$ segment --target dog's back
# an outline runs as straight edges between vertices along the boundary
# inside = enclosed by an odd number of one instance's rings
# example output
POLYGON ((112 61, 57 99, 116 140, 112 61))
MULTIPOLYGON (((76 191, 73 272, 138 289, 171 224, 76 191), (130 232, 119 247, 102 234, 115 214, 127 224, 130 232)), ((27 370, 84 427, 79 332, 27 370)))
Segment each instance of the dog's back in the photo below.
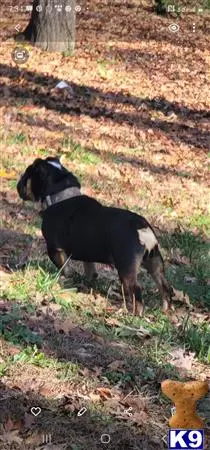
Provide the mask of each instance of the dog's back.
POLYGON ((160 253, 156 236, 152 228, 145 218, 130 211, 104 206, 95 200, 80 193, 80 184, 76 177, 63 166, 57 158, 47 158, 43 160, 38 158, 28 167, 18 183, 17 188, 20 197, 24 200, 41 201, 43 210, 42 215, 43 220, 42 231, 45 238, 49 257, 59 269, 63 268, 69 257, 88 263, 97 262, 108 264, 114 264, 117 270, 124 289, 129 295, 130 300, 135 300, 135 313, 142 314, 143 308, 140 285, 136 282, 140 264, 144 265, 155 281, 162 296, 164 310, 168 309, 172 296, 172 289, 165 278, 163 260, 160 253))
POLYGON ((155 235, 146 219, 130 211, 124 210, 118 208, 102 206, 99 202, 85 195, 79 197, 75 197, 56 204, 44 211, 43 216, 42 232, 49 246, 57 248, 63 248, 68 256, 72 256, 73 259, 99 262, 109 264, 113 261, 113 252, 116 246, 121 246, 125 249, 127 242, 139 250, 145 246, 145 249, 151 250, 151 241, 155 245, 157 242, 155 235))

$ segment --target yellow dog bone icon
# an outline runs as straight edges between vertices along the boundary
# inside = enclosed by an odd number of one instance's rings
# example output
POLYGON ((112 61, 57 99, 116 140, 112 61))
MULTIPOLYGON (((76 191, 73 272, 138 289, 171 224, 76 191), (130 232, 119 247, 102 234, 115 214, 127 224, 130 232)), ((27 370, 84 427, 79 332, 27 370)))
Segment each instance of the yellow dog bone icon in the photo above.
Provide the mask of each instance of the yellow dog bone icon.
POLYGON ((196 413, 196 402, 205 395, 207 394, 208 390, 208 383, 205 381, 200 381, 180 382, 172 380, 164 380, 161 384, 161 388, 163 393, 174 402, 176 410, 174 415, 170 418, 169 423, 170 428, 193 429, 198 429, 204 427, 204 421, 196 413))

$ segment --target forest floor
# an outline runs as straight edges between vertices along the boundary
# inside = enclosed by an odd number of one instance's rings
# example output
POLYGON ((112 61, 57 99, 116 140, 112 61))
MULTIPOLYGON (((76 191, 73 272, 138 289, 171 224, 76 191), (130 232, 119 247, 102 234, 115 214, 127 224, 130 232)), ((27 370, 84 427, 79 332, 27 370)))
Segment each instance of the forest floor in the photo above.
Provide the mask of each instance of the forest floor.
MULTIPOLYGON (((77 14, 77 45, 73 55, 48 53, 24 43, 30 55, 26 64, 16 65, 10 56, 15 45, 12 35, 16 22, 24 29, 29 17, 22 13, 13 14, 3 0, 4 13, 2 21, 0 107, 1 177, 0 288, 0 333, 0 450, 34 449, 69 450, 123 449, 156 450, 167 448, 167 430, 172 404, 161 392, 160 383, 166 378, 185 380, 195 379, 210 380, 210 331, 209 327, 210 285, 209 261, 210 243, 209 197, 208 174, 209 167, 208 94, 209 57, 208 50, 208 13, 198 14, 189 11, 177 18, 157 16, 147 1, 125 0, 111 2, 95 0, 88 2, 81 0, 81 12, 77 14), (66 283, 49 261, 40 229, 41 220, 33 205, 23 204, 17 196, 16 185, 20 175, 35 157, 62 156, 62 163, 79 177, 84 192, 105 204, 128 208, 145 216, 154 227, 159 238, 166 263, 166 272, 176 291, 175 312, 167 317, 161 313, 159 295, 151 279, 143 271, 140 277, 146 308, 144 318, 138 318, 123 312, 122 301, 114 299, 113 288, 118 282, 116 272, 98 265, 99 278, 91 290, 84 279, 81 264, 72 262, 72 275, 66 283), (69 84, 70 89, 56 90, 57 83, 63 80, 69 84), (174 34, 168 28, 173 21, 180 25, 180 31, 174 34), (101 434, 110 434, 110 444, 101 443, 101 434), (30 413, 34 406, 42 409, 36 417, 30 413), (81 417, 77 415, 82 406, 88 409, 81 417)), ((200 415, 206 417, 206 449, 210 427, 210 402, 204 401, 199 404, 200 415)))

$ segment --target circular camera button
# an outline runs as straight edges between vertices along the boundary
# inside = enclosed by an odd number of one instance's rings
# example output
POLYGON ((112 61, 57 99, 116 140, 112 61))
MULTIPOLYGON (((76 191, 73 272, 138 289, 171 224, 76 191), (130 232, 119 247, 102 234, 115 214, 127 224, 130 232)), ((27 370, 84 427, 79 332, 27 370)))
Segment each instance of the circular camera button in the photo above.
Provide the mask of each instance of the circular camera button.
POLYGON ((14 62, 18 64, 20 64, 24 63, 28 60, 29 56, 29 52, 23 47, 17 47, 15 48, 14 48, 11 55, 14 62))
POLYGON ((102 434, 101 437, 101 442, 102 444, 106 444, 110 443, 111 438, 109 434, 102 434))

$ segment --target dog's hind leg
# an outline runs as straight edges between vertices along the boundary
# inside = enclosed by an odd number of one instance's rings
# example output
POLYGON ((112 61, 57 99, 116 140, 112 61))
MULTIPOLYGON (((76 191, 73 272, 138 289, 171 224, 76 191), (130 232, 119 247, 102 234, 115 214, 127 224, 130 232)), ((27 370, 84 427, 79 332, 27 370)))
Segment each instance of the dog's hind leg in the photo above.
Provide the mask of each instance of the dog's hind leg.
POLYGON ((120 260, 120 264, 116 263, 116 267, 118 271, 119 277, 122 284, 122 288, 124 304, 125 307, 125 295, 127 294, 129 301, 133 306, 133 313, 136 315, 143 316, 144 306, 141 293, 141 289, 137 281, 137 276, 139 269, 140 264, 143 254, 139 253, 132 253, 132 261, 128 254, 126 259, 120 260))
POLYGON ((87 279, 89 282, 93 280, 98 276, 95 265, 94 263, 87 262, 83 262, 84 270, 85 275, 87 279))
POLYGON ((164 264, 163 259, 157 245, 149 254, 147 253, 144 258, 142 264, 143 266, 153 278, 157 286, 162 298, 162 309, 165 313, 172 305, 173 289, 169 282, 166 280, 164 270, 164 264))
POLYGON ((130 304, 133 305, 133 311, 135 315, 143 316, 144 307, 141 293, 141 289, 137 281, 137 276, 144 254, 145 248, 139 243, 138 238, 130 229, 125 228, 116 233, 113 238, 112 259, 117 270, 122 285, 123 299, 125 308, 125 296, 128 296, 130 304))

